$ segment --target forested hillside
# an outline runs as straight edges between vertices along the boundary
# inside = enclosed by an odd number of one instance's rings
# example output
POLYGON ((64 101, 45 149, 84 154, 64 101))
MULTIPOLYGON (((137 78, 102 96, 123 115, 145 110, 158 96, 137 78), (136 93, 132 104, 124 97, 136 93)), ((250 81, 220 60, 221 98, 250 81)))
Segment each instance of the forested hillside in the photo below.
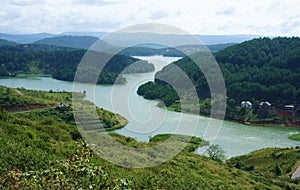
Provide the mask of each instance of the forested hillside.
MULTIPOLYGON (((225 80, 227 93, 227 101, 228 103, 226 115, 229 118, 235 119, 246 114, 247 117, 255 119, 255 111, 250 113, 245 113, 245 110, 241 110, 237 107, 243 100, 250 101, 254 104, 253 107, 259 108, 260 102, 265 101, 271 102, 276 108, 283 109, 285 105, 291 104, 296 106, 297 110, 300 102, 300 38, 259 38, 229 47, 221 51, 214 53, 216 59, 222 71, 225 80)), ((196 65, 192 62, 190 58, 186 57, 172 64, 176 65, 186 72, 194 84, 200 98, 200 107, 203 114, 208 114, 207 109, 211 105, 206 100, 210 98, 209 89, 205 77, 196 65)), ((174 91, 165 87, 168 85, 161 81, 157 80, 153 83, 149 83, 140 87, 138 93, 150 99, 168 99, 167 105, 173 104, 174 109, 180 110, 176 105, 176 100, 179 98, 174 95, 174 91), (164 93, 158 93, 163 85, 166 90, 164 93)), ((175 82, 178 75, 175 74, 171 64, 158 73, 157 76, 164 75, 169 75, 175 82)), ((267 117, 271 117, 279 122, 284 119, 273 110, 267 113, 267 117)), ((298 113, 295 109, 294 115, 298 113)), ((198 56, 200 60, 202 56, 198 56)), ((299 122, 294 120, 291 122, 299 122)))
MULTIPOLYGON (((173 57, 183 57, 187 55, 185 53, 191 54, 196 52, 200 50, 198 49, 203 49, 204 45, 186 45, 175 47, 156 48, 144 47, 139 47, 138 45, 134 47, 130 47, 126 48, 119 53, 120 54, 131 56, 144 56, 159 55, 173 57)), ((209 51, 215 52, 220 51, 230 46, 234 45, 233 43, 229 43, 227 44, 220 44, 208 45, 204 46, 207 47, 209 51)))
POLYGON ((7 45, 17 45, 17 43, 11 41, 3 40, 5 39, 0 39, 0 46, 7 45))
MULTIPOLYGON (((66 47, 31 44, 29 45, 7 46, 0 47, 0 76, 14 76, 20 74, 50 74, 55 78, 60 80, 73 81, 78 66, 82 58, 86 52, 86 50, 78 50, 66 47)), ((116 80, 116 83, 124 83, 125 79, 121 76, 117 79, 118 75, 128 66, 140 60, 138 59, 122 55, 115 55, 106 65, 98 80, 98 84, 113 84, 116 80)), ((140 64, 133 72, 137 73, 140 72, 148 72, 154 70, 154 66, 147 62, 142 62, 145 64, 140 64)), ((105 56, 105 53, 97 53, 102 55, 105 56)))
MULTIPOLYGON (((39 40, 34 42, 34 44, 38 44, 53 45, 58 46, 75 48, 82 49, 89 49, 93 44, 99 40, 99 38, 90 36, 56 36, 58 37, 47 38, 39 40)), ((101 44, 104 48, 104 45, 107 49, 109 46, 108 44, 102 41, 101 44)))

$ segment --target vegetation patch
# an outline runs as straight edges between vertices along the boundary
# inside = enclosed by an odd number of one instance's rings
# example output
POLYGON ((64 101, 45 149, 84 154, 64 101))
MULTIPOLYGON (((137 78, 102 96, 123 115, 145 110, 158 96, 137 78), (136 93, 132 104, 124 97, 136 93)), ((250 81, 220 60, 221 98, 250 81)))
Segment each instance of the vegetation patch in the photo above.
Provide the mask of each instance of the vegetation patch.
POLYGON ((288 138, 292 140, 300 141, 300 134, 295 134, 288 137, 288 138))
MULTIPOLYGON (((227 97, 217 97, 217 102, 211 102, 211 96, 207 80, 203 73, 215 73, 214 68, 204 64, 201 70, 192 60, 196 60, 200 63, 205 60, 209 61, 210 56, 203 53, 197 53, 181 59, 168 65, 156 74, 154 82, 149 82, 140 86, 137 93, 147 99, 160 99, 167 107, 171 107, 173 110, 198 114, 200 107, 200 114, 206 115, 210 115, 211 105, 217 105, 219 101, 227 101, 226 115, 226 119, 241 122, 248 122, 256 124, 299 125, 300 111, 299 105, 300 99, 300 85, 299 81, 300 73, 299 57, 300 53, 300 38, 296 37, 288 38, 277 37, 272 39, 268 38, 258 38, 228 47, 213 54, 220 67, 225 81, 227 97), (192 82, 197 92, 198 97, 192 97, 182 80, 183 76, 179 70, 185 72, 192 82), (179 87, 177 90, 184 94, 179 103, 179 97, 173 88, 163 80, 164 78, 179 87), (199 103, 189 105, 189 99, 199 98, 199 103), (241 105, 242 101, 250 102, 252 105, 246 108, 241 105), (185 104, 185 109, 179 106, 185 104), (264 102, 269 102, 263 106, 264 102)), ((215 83, 221 82, 220 78, 215 77, 211 80, 215 83)))

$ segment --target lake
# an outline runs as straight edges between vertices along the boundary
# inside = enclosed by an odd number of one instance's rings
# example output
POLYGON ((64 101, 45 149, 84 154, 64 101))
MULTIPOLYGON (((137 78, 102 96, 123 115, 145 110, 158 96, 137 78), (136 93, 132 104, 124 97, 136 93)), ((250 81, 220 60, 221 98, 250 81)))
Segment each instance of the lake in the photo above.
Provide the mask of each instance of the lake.
MULTIPOLYGON (((4 78, 0 79, 0 85, 11 87, 23 87, 27 89, 41 90, 68 91, 86 91, 87 99, 93 102, 98 106, 108 110, 116 112, 127 118, 129 122, 127 126, 114 132, 124 135, 132 137, 139 141, 148 141, 149 138, 157 134, 170 133, 175 133, 191 135, 203 137, 211 118, 169 111, 156 106, 157 101, 153 101, 147 100, 137 95, 137 90, 140 85, 148 81, 153 81, 155 72, 150 73, 136 74, 125 74, 128 83, 124 85, 100 85, 82 84, 74 86, 71 82, 60 81, 47 77, 17 78, 4 78)), ((288 139, 288 135, 299 132, 300 129, 288 127, 274 127, 250 126, 232 122, 224 121, 216 139, 213 143, 220 144, 225 151, 228 158, 239 155, 245 154, 255 150, 267 147, 290 147, 299 145, 299 142, 288 139)), ((180 59, 175 57, 147 56, 138 58, 150 61, 155 65, 156 72, 171 62, 180 59)))

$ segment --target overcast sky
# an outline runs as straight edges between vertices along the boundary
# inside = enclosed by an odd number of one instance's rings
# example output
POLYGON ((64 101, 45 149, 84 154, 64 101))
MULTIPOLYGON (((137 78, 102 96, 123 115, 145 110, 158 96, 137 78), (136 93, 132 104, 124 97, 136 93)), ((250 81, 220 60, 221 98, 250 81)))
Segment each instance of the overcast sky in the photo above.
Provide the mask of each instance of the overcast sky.
POLYGON ((70 31, 114 31, 122 27, 128 26, 141 23, 160 23, 173 25, 194 34, 253 34, 273 36, 300 36, 300 0, 207 0, 203 1, 199 0, 1 0, 0 17, 0 33, 38 33, 42 32, 55 33, 70 31))

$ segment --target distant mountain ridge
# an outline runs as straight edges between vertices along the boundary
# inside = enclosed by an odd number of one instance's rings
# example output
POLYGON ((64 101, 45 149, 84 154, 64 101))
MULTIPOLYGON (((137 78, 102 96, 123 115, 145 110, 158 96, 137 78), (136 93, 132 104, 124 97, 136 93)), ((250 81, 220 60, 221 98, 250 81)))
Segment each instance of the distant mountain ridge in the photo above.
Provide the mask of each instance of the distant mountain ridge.
POLYGON ((146 47, 147 46, 136 46, 125 48, 124 50, 120 51, 120 55, 121 54, 129 56, 146 56, 159 55, 173 57, 184 57, 198 52, 202 50, 207 51, 207 49, 212 52, 216 52, 224 49, 230 46, 235 45, 234 43, 227 43, 229 44, 224 44, 206 45, 208 46, 200 45, 189 45, 174 47, 167 47, 158 49, 146 47))
MULTIPOLYGON (((99 40, 99 38, 90 36, 59 36, 57 37, 46 38, 33 42, 36 44, 42 44, 59 46, 76 48, 81 49, 89 49, 93 44, 99 40)), ((103 42, 102 42, 101 46, 106 46, 108 49, 109 45, 107 43, 103 42)))
POLYGON ((2 39, 15 42, 21 44, 33 43, 34 42, 42 39, 56 36, 56 34, 43 33, 33 34, 8 34, 0 33, 0 39, 2 39))
POLYGON ((15 42, 10 41, 2 39, 0 39, 0 46, 7 45, 17 45, 17 43, 15 42))
MULTIPOLYGON (((45 33, 31 34, 10 34, 0 33, 0 39, 4 39, 10 41, 11 41, 22 44, 32 43, 43 39, 48 38, 64 36, 86 36, 95 37, 100 39, 106 35, 111 33, 105 32, 62 32, 64 33, 56 34, 45 33)), ((239 35, 241 34, 235 35, 202 35, 197 34, 193 35, 195 36, 205 44, 208 45, 217 44, 236 43, 240 43, 247 40, 252 40, 250 39, 261 37, 261 35, 239 35)), ((167 34, 155 34, 159 38, 165 38, 163 37, 167 34)), ((122 46, 122 45, 121 41, 117 42, 117 46, 122 46)), ((182 35, 174 35, 174 39, 175 39, 181 36, 182 35)), ((116 44, 111 44, 114 45, 116 44)))

